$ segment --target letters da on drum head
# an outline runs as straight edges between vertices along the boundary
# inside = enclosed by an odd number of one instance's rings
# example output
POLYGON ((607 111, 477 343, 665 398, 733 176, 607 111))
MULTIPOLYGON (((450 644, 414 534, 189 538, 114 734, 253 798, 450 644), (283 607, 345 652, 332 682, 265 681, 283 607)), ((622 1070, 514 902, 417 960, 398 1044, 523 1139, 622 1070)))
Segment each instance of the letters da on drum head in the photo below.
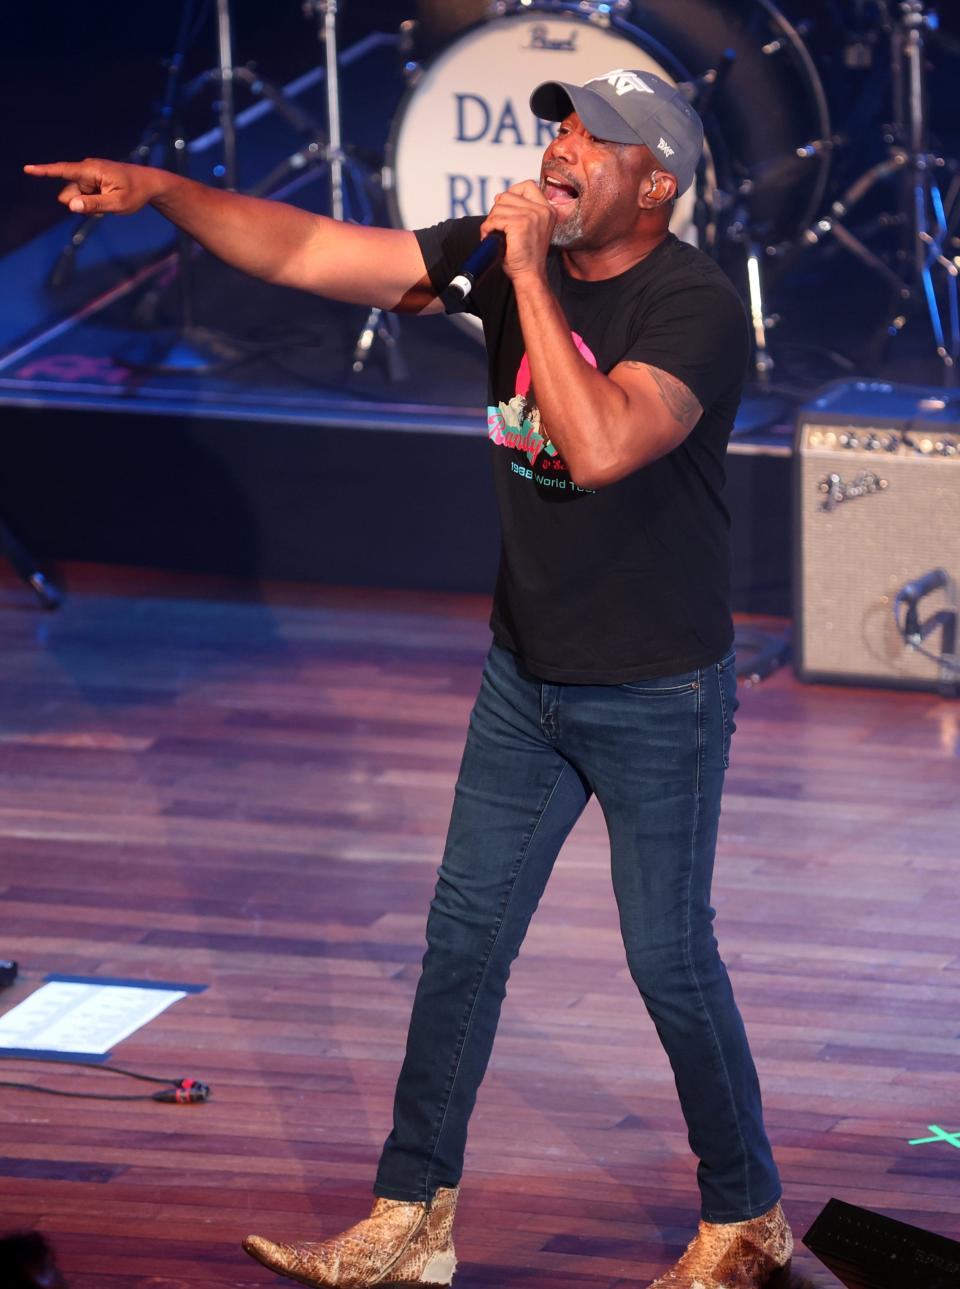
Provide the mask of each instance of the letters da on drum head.
MULTIPOLYGON (((525 103, 520 108, 513 97, 488 98, 478 93, 458 92, 453 95, 453 124, 452 143, 465 148, 480 144, 503 148, 508 166, 510 147, 534 147, 541 151, 547 147, 556 132, 556 124, 541 120, 531 113, 525 103)), ((471 173, 466 167, 463 172, 447 172, 447 217, 485 214, 489 209, 495 195, 522 179, 536 177, 525 173, 511 177, 506 166, 500 175, 471 173)), ((463 159, 469 162, 469 155, 465 150, 463 159)))

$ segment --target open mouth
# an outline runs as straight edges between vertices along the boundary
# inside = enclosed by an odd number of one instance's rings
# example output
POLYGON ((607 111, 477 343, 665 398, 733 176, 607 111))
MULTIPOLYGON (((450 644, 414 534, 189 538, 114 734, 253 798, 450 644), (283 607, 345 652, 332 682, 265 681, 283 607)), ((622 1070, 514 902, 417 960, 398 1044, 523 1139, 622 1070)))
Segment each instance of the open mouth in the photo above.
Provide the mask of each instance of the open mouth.
POLYGON ((571 205, 577 201, 580 195, 580 189, 575 183, 556 174, 545 174, 543 181, 543 188, 544 194, 549 202, 557 208, 571 205))

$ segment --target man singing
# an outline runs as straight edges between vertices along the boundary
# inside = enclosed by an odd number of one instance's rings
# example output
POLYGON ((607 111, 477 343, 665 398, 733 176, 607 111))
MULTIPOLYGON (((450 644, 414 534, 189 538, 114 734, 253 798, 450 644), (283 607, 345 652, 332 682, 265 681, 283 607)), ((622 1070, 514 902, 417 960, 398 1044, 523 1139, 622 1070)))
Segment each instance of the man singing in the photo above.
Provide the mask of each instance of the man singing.
POLYGON ((499 195, 487 217, 452 220, 414 233, 341 224, 275 203, 207 188, 162 171, 95 160, 26 168, 69 181, 59 199, 75 212, 132 212, 149 202, 223 261, 254 275, 342 300, 424 315, 442 310, 440 296, 482 236, 498 229, 506 238, 504 261, 477 284, 467 304, 483 321, 489 361, 489 431, 502 529, 502 552, 491 621, 493 641, 470 722, 395 1102, 393 1127, 380 1158, 371 1217, 326 1242, 277 1243, 251 1235, 245 1250, 273 1271, 310 1286, 447 1286, 456 1270, 452 1229, 470 1114, 489 1059, 509 973, 561 845, 594 793, 609 830, 613 882, 629 968, 672 1066, 698 1169, 702 1219, 695 1239, 652 1289, 757 1289, 779 1278, 793 1251, 750 1050, 712 929, 711 884, 722 789, 736 706, 723 462, 746 368, 749 340, 742 305, 713 261, 667 231, 674 199, 692 184, 704 141, 701 121, 680 92, 649 73, 617 69, 580 86, 548 81, 530 97, 535 115, 560 123, 539 175, 499 195))

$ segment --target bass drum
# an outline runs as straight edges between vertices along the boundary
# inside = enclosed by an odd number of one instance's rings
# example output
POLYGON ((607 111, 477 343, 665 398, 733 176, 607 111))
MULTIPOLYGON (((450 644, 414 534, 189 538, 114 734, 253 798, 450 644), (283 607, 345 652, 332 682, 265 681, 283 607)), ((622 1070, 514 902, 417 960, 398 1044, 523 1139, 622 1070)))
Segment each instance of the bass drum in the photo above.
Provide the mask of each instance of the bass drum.
POLYGON ((633 6, 632 22, 605 7, 534 0, 512 12, 463 28, 424 65, 411 67, 411 82, 392 122, 383 177, 392 220, 399 227, 418 228, 449 217, 487 213, 495 194, 520 180, 539 177, 542 154, 555 128, 531 115, 528 95, 539 82, 551 79, 580 83, 618 67, 651 72, 672 83, 689 83, 696 103, 705 73, 724 67, 716 85, 707 87, 705 162, 698 183, 678 201, 672 226, 677 235, 716 251, 717 231, 725 219, 747 220, 757 241, 778 242, 794 236, 818 214, 825 190, 829 149, 799 160, 797 150, 812 141, 830 139, 829 113, 819 76, 800 35, 769 0, 658 0, 633 6))
POLYGON ((663 43, 696 78, 727 63, 713 95, 707 90, 706 122, 725 190, 742 208, 756 242, 774 243, 793 239, 822 213, 831 164, 832 127, 828 100, 809 42, 816 37, 821 58, 842 41, 842 30, 820 0, 803 0, 804 19, 799 28, 770 0, 643 0, 633 5, 632 14, 648 36, 663 43))

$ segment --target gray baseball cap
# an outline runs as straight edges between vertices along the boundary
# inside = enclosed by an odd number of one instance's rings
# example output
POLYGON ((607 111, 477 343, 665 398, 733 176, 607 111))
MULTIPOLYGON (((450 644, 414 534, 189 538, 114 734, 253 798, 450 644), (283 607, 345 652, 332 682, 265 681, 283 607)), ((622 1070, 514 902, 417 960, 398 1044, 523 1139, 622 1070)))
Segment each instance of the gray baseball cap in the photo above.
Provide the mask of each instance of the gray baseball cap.
POLYGON ((596 137, 618 143, 646 145, 662 162, 662 168, 676 176, 679 196, 693 181, 703 148, 703 126, 700 117, 681 92, 660 77, 646 71, 617 69, 592 79, 581 86, 555 81, 542 82, 531 94, 530 106, 535 115, 545 120, 562 121, 572 110, 577 113, 585 128, 596 137))

